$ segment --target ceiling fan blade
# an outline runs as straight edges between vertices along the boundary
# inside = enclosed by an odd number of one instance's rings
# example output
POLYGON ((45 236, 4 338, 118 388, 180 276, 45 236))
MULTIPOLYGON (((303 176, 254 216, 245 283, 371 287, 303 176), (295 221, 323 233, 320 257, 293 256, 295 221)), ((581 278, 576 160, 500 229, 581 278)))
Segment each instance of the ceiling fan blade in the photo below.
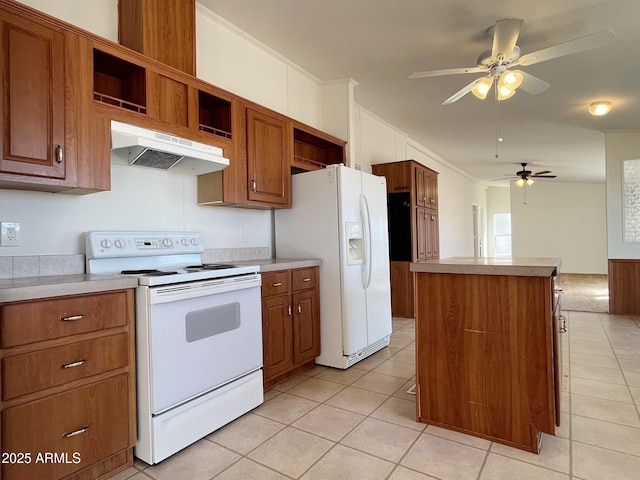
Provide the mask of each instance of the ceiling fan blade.
POLYGON ((462 68, 448 69, 417 72, 410 74, 408 78, 414 79, 415 78, 429 77, 459 74, 473 73, 486 72, 488 69, 481 67, 470 67, 466 68, 462 68))
POLYGON ((523 19, 511 18, 496 21, 493 37, 492 54, 492 58, 499 61, 512 59, 511 58, 518 39, 523 22, 523 19))
POLYGON ((539 94, 543 92, 550 87, 550 84, 536 77, 521 70, 513 70, 513 72, 517 72, 523 75, 523 79, 522 83, 519 88, 531 95, 535 95, 539 94))
POLYGON ((506 176, 505 178, 501 178, 493 179, 492 181, 510 180, 512 179, 521 178, 517 176, 506 176))
POLYGON ((476 80, 474 80, 474 81, 467 85, 447 99, 440 104, 443 105, 448 105, 453 103, 457 101, 464 96, 470 92, 475 85, 476 84, 476 80))
POLYGON ((554 175, 530 175, 536 178, 555 178, 558 176, 554 175))
POLYGON ((542 171, 531 174, 531 176, 538 176, 552 173, 551 171, 545 170, 547 171, 542 171))
POLYGON ((527 66, 563 56, 603 46, 613 41, 615 35, 613 31, 609 30, 605 30, 582 37, 534 52, 521 56, 518 63, 523 66, 527 66))

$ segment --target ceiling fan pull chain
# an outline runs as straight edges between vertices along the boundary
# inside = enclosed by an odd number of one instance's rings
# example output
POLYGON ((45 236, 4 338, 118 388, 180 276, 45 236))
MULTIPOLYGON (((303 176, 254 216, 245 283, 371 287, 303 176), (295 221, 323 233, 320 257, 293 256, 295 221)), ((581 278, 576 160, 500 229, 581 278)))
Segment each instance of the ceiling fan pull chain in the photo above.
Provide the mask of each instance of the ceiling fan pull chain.
POLYGON ((495 117, 496 123, 495 146, 495 158, 498 159, 499 157, 500 130, 500 124, 499 126, 500 116, 500 103, 497 97, 498 92, 497 91, 497 83, 494 83, 495 93, 495 117))

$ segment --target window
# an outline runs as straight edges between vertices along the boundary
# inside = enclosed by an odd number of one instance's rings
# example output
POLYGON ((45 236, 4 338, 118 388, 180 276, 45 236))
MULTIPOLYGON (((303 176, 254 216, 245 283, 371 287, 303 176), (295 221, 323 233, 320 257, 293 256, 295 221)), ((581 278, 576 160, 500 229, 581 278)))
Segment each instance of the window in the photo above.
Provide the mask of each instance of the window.
POLYGON ((624 243, 640 243, 640 159, 623 160, 623 210, 624 232, 624 243))
POLYGON ((511 256, 512 252, 511 245, 511 213, 498 213, 493 215, 495 244, 495 256, 511 256))

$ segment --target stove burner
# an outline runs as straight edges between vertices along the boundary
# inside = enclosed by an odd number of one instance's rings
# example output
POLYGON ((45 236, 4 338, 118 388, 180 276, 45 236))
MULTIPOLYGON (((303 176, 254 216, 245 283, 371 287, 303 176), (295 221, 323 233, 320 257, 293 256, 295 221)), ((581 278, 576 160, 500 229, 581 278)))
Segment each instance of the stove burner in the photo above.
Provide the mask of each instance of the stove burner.
POLYGON ((185 267, 185 270, 190 271, 214 270, 219 270, 237 267, 235 265, 221 264, 203 264, 201 265, 197 265, 189 266, 185 267))
POLYGON ((162 271, 155 269, 142 269, 138 270, 122 270, 120 274, 140 274, 144 276, 160 276, 176 274, 176 271, 162 271))

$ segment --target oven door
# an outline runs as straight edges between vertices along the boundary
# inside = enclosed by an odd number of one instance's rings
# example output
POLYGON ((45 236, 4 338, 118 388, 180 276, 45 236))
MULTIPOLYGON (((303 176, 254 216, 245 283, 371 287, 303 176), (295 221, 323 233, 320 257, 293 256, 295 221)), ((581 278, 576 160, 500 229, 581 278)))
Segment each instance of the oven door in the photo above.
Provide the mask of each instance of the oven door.
POLYGON ((139 381, 147 383, 152 414, 156 415, 195 397, 219 387, 260 368, 262 364, 262 331, 260 285, 260 274, 157 287, 139 287, 137 330, 139 351, 138 361, 146 362, 146 368, 142 369, 139 381))

